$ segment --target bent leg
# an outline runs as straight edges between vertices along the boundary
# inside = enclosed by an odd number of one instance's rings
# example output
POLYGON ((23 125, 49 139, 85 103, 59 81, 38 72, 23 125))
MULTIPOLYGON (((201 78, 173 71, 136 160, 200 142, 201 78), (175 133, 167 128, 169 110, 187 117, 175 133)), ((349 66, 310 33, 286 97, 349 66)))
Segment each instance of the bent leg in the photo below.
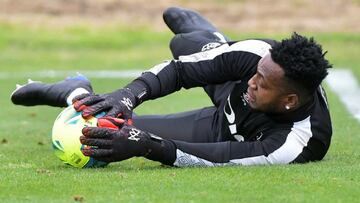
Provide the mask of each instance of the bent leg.
POLYGON ((172 32, 176 35, 174 37, 170 43, 170 49, 173 55, 174 59, 178 59, 179 56, 183 55, 187 55, 203 51, 209 50, 229 41, 227 37, 219 32, 217 28, 205 18, 195 11, 178 7, 171 7, 164 11, 163 16, 164 21, 172 32))
POLYGON ((166 139, 179 140, 189 142, 194 142, 198 143, 207 142, 216 142, 216 131, 213 124, 216 112, 216 107, 208 107, 206 108, 200 109, 186 112, 166 115, 147 115, 143 116, 133 115, 133 124, 138 128, 149 132, 166 139))
MULTIPOLYGON (((194 11, 177 7, 171 7, 164 12, 163 17, 165 22, 171 31, 176 34, 172 39, 170 43, 170 49, 174 58, 179 60, 179 56, 188 55, 212 49, 217 47, 229 41, 229 38, 219 32, 217 28, 206 19, 198 13, 194 11)), ((235 84, 235 82, 227 82, 227 83, 215 85, 208 85, 203 88, 212 101, 215 106, 219 106, 221 101, 226 98, 235 84)))
POLYGON ((188 55, 189 55, 214 48, 215 48, 225 43, 221 42, 219 38, 211 32, 207 31, 192 31, 194 32, 187 33, 183 33, 175 35, 170 42, 170 49, 174 58, 175 59, 179 59, 179 56, 188 55))
POLYGON ((224 42, 229 41, 227 37, 218 31, 216 27, 205 18, 195 11, 179 7, 170 7, 164 11, 163 16, 164 21, 168 27, 174 34, 189 33, 197 31, 207 31, 217 36, 220 42, 224 42))

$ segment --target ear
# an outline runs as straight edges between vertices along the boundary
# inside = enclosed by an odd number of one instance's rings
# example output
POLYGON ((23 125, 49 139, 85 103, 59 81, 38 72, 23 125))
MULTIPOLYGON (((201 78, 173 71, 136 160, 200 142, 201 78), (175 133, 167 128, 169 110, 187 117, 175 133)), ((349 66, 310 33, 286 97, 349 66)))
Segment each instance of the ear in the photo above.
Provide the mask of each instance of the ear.
POLYGON ((284 104, 283 104, 285 109, 288 108, 290 108, 286 110, 289 110, 297 108, 299 104, 299 96, 296 94, 290 94, 286 95, 286 96, 284 100, 284 104))

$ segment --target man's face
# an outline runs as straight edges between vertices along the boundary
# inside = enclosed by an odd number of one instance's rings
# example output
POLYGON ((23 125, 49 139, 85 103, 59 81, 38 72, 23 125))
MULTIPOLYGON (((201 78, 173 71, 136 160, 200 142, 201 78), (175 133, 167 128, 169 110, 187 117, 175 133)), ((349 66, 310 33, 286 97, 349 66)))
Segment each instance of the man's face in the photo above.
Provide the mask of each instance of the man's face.
POLYGON ((277 113, 285 111, 286 95, 287 96, 285 89, 286 85, 284 77, 284 72, 282 68, 272 60, 272 59, 269 53, 259 61, 257 69, 257 73, 247 82, 249 86, 247 92, 249 105, 255 110, 272 113, 276 112, 277 113))

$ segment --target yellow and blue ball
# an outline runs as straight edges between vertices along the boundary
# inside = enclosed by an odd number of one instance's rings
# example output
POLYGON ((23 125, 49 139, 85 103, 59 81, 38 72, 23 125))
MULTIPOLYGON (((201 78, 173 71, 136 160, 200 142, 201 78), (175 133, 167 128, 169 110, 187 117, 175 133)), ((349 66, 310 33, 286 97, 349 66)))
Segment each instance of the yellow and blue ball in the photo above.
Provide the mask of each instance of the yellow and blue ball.
POLYGON ((81 112, 76 112, 72 105, 63 110, 58 116, 55 121, 53 126, 52 133, 52 144, 54 151, 55 155, 66 164, 79 168, 104 167, 109 163, 98 161, 88 156, 84 156, 81 151, 86 145, 81 144, 79 139, 82 134, 82 129, 87 126, 97 127, 97 118, 102 117, 105 113, 101 113, 96 116, 86 120, 81 117, 81 112))

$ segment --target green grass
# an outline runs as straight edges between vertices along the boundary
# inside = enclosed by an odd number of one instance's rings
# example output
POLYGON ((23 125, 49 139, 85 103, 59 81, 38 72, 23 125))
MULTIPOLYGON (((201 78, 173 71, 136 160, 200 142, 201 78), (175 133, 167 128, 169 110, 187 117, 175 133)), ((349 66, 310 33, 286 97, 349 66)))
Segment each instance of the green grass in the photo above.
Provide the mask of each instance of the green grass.
MULTIPOLYGON (((335 94, 328 90, 334 129, 334 133, 331 147, 324 160, 320 162, 300 165, 236 167, 202 168, 191 168, 183 169, 164 167, 157 163, 140 158, 112 164, 105 168, 80 170, 65 166, 53 155, 49 137, 53 121, 61 109, 42 106, 29 108, 12 105, 8 98, 16 83, 24 82, 26 78, 0 79, 0 115, 2 119, 0 123, 0 202, 72 202, 77 197, 83 197, 85 202, 304 202, 358 202, 360 195, 360 125, 345 109, 335 94)), ((0 72, 4 71, 16 73, 51 69, 58 70, 95 70, 146 69, 163 60, 171 57, 167 47, 172 34, 153 31, 147 28, 129 30, 121 27, 108 27, 100 28, 81 27, 59 28, 55 30, 47 28, 37 28, 8 24, 0 24, 0 72)), ((360 52, 360 36, 356 34, 343 34, 337 33, 327 34, 312 33, 328 52, 328 57, 335 66, 352 69, 360 79, 358 56, 360 52)), ((209 101, 200 88, 189 91, 184 91, 156 101, 147 102, 136 110, 141 114, 153 114, 183 111, 210 105, 209 101)), ((130 80, 118 79, 92 79, 96 92, 108 92, 125 84, 130 80)), ((280 39, 288 34, 266 36, 259 34, 230 33, 235 40, 254 36, 280 39)), ((49 83, 62 78, 43 79, 49 83)))

